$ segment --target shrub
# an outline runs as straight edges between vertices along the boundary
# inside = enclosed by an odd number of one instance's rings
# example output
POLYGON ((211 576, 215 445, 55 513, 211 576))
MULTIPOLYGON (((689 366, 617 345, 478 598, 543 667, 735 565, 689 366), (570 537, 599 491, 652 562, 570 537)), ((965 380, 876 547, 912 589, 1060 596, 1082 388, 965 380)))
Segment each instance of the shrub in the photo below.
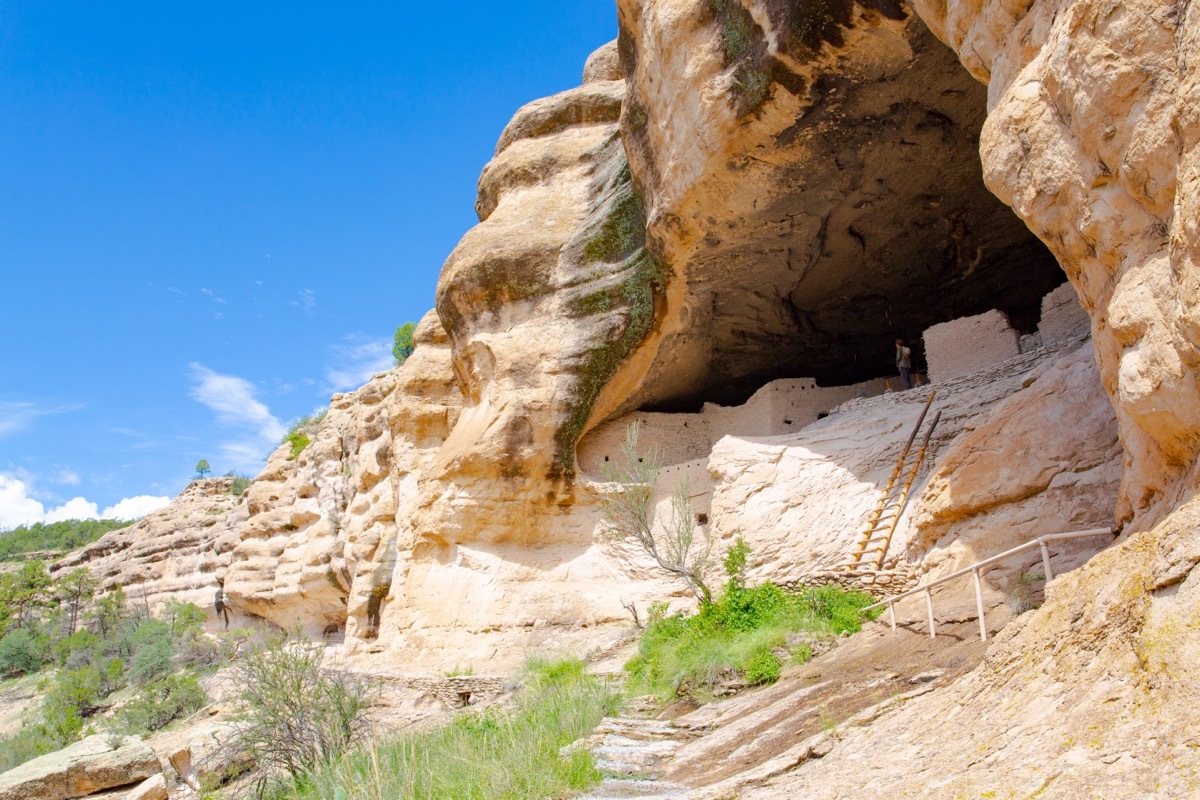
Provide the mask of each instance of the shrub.
POLYGON ((204 626, 208 616, 204 610, 190 602, 181 602, 174 599, 167 599, 164 603, 158 618, 167 624, 171 636, 177 639, 203 633, 204 626))
POLYGON ((148 684, 120 710, 117 716, 119 729, 126 732, 140 734, 156 731, 178 718, 186 716, 204 706, 208 698, 195 675, 185 673, 171 676, 148 684))
POLYGON ((296 632, 296 643, 279 636, 244 656, 238 667, 237 680, 241 688, 235 704, 238 745, 250 753, 258 773, 260 789, 272 780, 292 781, 357 744, 367 731, 367 686, 349 676, 331 674, 321 670, 324 648, 306 640, 296 632))
POLYGON ((661 467, 661 452, 655 447, 640 455, 638 449, 639 424, 635 422, 628 427, 626 439, 621 448, 624 464, 605 462, 602 469, 605 479, 613 487, 600 494, 600 507, 610 537, 616 540, 630 539, 664 571, 683 581, 703 605, 711 603, 712 595, 704 576, 710 564, 712 538, 697 542, 690 487, 686 477, 679 482, 672 497, 670 518, 664 522, 655 518, 655 488, 661 467))
POLYGON ((25 725, 14 735, 0 740, 0 773, 8 771, 32 759, 60 749, 64 743, 52 736, 44 725, 25 725))
POLYGON ((44 663, 44 655, 47 643, 26 629, 17 629, 4 636, 0 641, 0 674, 5 676, 21 673, 32 673, 38 671, 44 663))
POLYGON ((143 685, 169 674, 172 670, 171 660, 174 654, 174 649, 169 624, 160 620, 148 620, 137 626, 129 636, 130 657, 128 671, 129 680, 136 685, 143 685))
POLYGON ((214 667, 222 661, 222 648, 215 639, 202 635, 194 635, 183 639, 178 645, 178 660, 181 665, 187 667, 214 667))
POLYGON ((326 416, 327 410, 321 410, 311 415, 306 415, 295 422, 284 436, 281 442, 290 446, 289 460, 295 460, 312 441, 311 435, 315 435, 317 429, 326 416))
POLYGON ((104 684, 104 677, 97 667, 90 665, 74 670, 61 670, 55 677, 44 697, 42 710, 45 727, 50 736, 65 743, 73 741, 83 729, 83 720, 98 710, 104 684))
POLYGON ((242 497, 252 482, 251 477, 231 471, 225 474, 232 479, 230 485, 229 493, 238 497, 242 497))
MULTIPOLYGON (((682 694, 705 700, 718 682, 735 676, 751 684, 770 683, 778 679, 784 665, 778 653, 785 652, 789 636, 800 631, 829 636, 860 630, 860 609, 874 601, 868 594, 829 586, 792 594, 768 582, 748 589, 742 585, 746 553, 736 544, 725 561, 729 579, 720 598, 689 617, 681 614, 666 616, 663 607, 653 607, 637 653, 627 664, 630 692, 658 694, 664 701, 682 694)), ((811 648, 800 644, 790 652, 799 663, 811 657, 811 648)))
POLYGON ((88 630, 84 629, 57 641, 54 646, 54 657, 57 664, 61 667, 75 668, 89 664, 96 660, 101 641, 100 637, 88 630))

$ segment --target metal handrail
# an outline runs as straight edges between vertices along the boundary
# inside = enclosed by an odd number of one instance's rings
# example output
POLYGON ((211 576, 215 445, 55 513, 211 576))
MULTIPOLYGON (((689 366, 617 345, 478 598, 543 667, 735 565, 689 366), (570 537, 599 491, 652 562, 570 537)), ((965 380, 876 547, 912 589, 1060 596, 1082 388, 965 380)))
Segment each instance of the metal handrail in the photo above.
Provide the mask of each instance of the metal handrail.
POLYGON ((986 641, 988 637, 985 621, 980 571, 984 568, 1013 555, 1040 546, 1046 584, 1053 578, 1047 542, 1052 541, 1106 535, 1116 536, 1116 531, 1110 528, 1099 528, 1082 531, 1051 534, 1038 537, 997 555, 993 556, 924 585, 863 608, 860 613, 885 606, 889 609, 891 629, 896 630, 895 603, 922 592, 925 596, 931 638, 936 638, 931 589, 946 582, 970 573, 973 577, 980 628, 981 640, 986 641))

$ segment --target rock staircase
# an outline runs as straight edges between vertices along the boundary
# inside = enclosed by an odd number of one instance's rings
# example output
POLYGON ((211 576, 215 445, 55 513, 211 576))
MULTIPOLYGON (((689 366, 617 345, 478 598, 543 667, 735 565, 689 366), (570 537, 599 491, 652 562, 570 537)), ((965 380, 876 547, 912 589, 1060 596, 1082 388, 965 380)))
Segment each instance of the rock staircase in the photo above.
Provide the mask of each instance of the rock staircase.
POLYGON ((685 743, 699 736, 698 732, 677 726, 669 721, 623 718, 605 718, 590 737, 568 746, 572 748, 582 747, 591 751, 604 778, 601 784, 589 793, 582 796, 579 800, 680 800, 686 796, 687 787, 659 780, 662 764, 674 756, 685 743))

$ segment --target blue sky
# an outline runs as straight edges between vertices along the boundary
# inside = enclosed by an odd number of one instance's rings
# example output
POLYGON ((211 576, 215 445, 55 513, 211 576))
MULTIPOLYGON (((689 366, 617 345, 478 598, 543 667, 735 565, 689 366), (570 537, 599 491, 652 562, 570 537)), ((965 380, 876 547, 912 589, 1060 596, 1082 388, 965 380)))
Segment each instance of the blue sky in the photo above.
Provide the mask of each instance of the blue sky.
POLYGON ((331 392, 356 388, 374 371, 389 366, 391 332, 432 307, 438 269, 460 236, 474 223, 475 184, 503 126, 522 103, 578 85, 585 56, 616 34, 615 1, 416 4, 4 2, 0 2, 0 359, 0 529, 34 519, 138 511, 152 503, 129 498, 174 496, 188 481, 199 458, 208 458, 217 475, 231 469, 254 475, 288 422, 327 404, 331 392))

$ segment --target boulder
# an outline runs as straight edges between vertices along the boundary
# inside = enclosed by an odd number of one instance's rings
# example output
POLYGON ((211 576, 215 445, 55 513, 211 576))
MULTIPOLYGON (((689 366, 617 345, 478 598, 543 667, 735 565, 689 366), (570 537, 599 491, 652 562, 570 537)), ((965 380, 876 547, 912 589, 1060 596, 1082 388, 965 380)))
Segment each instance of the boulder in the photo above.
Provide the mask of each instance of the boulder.
POLYGON ((110 742, 110 736, 97 734, 63 749, 32 760, 0 775, 0 800, 68 800, 86 796, 108 789, 139 783, 161 772, 159 760, 152 749, 138 737, 124 737, 115 749, 110 742))
POLYGON ((168 800, 169 796, 164 777, 160 773, 146 779, 127 794, 125 800, 168 800))

